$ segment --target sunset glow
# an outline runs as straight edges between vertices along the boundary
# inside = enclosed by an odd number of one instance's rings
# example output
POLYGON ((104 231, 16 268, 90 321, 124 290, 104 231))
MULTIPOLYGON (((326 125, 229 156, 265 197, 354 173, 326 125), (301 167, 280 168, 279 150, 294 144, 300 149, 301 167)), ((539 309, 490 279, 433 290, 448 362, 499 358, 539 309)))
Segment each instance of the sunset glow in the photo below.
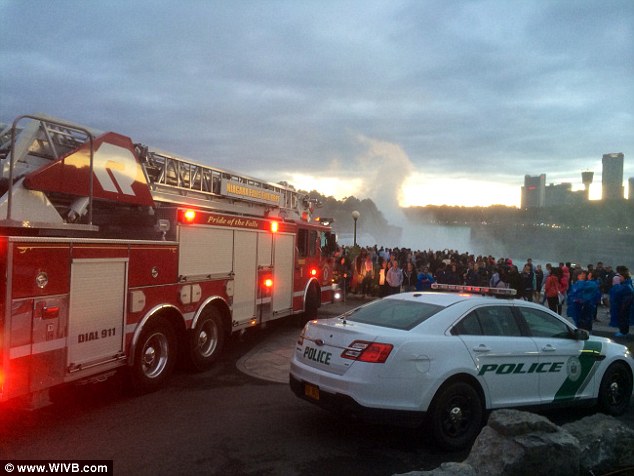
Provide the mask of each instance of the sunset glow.
POLYGON ((419 174, 415 174, 404 181, 401 205, 403 207, 434 205, 467 206, 465 207, 500 205, 519 207, 521 199, 521 187, 517 185, 510 185, 487 181, 480 181, 469 179, 436 177, 419 174))
MULTIPOLYGON (((502 205, 516 207, 520 207, 521 191, 521 186, 515 185, 508 185, 492 182, 465 179, 445 178, 420 174, 414 174, 402 181, 400 195, 397 200, 401 207, 423 206, 430 205, 467 206, 481 206, 502 205)), ((344 179, 333 177, 317 177, 304 174, 292 174, 287 181, 298 189, 309 191, 315 190, 326 196, 332 196, 339 200, 352 196, 362 200, 368 198, 376 202, 381 202, 375 197, 369 196, 365 193, 364 178, 344 179)), ((381 203, 376 203, 378 208, 382 209, 381 203)))

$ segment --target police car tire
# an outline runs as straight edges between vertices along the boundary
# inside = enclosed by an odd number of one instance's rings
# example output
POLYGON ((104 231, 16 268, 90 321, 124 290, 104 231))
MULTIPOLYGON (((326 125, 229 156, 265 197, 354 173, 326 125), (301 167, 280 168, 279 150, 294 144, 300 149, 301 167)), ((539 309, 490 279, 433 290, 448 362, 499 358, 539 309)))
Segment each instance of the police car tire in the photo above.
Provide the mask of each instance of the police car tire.
POLYGON ((211 309, 202 314, 195 328, 192 332, 190 343, 190 364, 193 369, 199 371, 203 371, 209 369, 217 359, 221 353, 224 346, 224 341, 225 335, 221 317, 215 309, 211 309))
POLYGON ((133 390, 137 393, 148 393, 161 388, 170 377, 175 365, 177 357, 177 342, 175 330, 169 322, 162 318, 156 318, 145 325, 140 334, 135 351, 134 363, 130 371, 131 382, 133 390))
POLYGON ((621 362, 615 362, 609 366, 602 378, 599 390, 598 399, 598 403, 600 411, 613 416, 621 415, 626 412, 629 407, 633 386, 632 376, 627 366, 621 362))
POLYGON ((480 394, 471 384, 461 381, 454 381, 442 386, 434 398, 429 415, 434 442, 443 449, 450 450, 458 450, 467 448, 471 445, 479 433, 484 424, 485 418, 485 412, 480 394))

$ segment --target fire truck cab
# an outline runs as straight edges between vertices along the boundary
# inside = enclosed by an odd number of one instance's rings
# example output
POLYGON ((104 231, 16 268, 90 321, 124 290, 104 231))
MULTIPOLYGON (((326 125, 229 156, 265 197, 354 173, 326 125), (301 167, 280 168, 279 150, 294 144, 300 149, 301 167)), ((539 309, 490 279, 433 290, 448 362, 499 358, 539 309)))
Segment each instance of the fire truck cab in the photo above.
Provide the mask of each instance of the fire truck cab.
POLYGON ((287 185, 275 184, 201 164, 138 144, 128 137, 112 132, 102 132, 44 115, 21 116, 0 132, 0 264, 4 271, 0 276, 0 402, 20 397, 35 407, 46 403, 48 389, 61 384, 103 378, 121 368, 128 369, 133 386, 141 392, 157 389, 168 379, 178 357, 185 357, 195 369, 204 370, 214 363, 229 335, 288 315, 314 316, 320 306, 336 300, 336 287, 333 283, 335 237, 328 225, 311 218, 317 202, 287 185))

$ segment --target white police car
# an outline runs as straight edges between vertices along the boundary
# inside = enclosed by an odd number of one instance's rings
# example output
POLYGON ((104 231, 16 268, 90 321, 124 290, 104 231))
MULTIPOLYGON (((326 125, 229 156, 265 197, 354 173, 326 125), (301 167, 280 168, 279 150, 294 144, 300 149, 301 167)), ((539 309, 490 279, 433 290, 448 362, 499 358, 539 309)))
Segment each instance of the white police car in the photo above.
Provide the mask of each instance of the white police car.
POLYGON ((329 409, 375 419, 387 416, 387 421, 423 424, 440 446, 449 449, 465 448, 471 444, 486 421, 487 410, 512 407, 538 407, 544 405, 569 405, 579 402, 598 404, 600 410, 612 415, 622 414, 628 409, 633 385, 634 361, 628 349, 605 338, 592 336, 540 305, 516 299, 499 299, 472 293, 508 293, 508 290, 446 286, 467 293, 429 292, 402 293, 371 302, 335 318, 309 321, 301 333, 291 362, 290 379, 291 388, 297 396, 329 409))

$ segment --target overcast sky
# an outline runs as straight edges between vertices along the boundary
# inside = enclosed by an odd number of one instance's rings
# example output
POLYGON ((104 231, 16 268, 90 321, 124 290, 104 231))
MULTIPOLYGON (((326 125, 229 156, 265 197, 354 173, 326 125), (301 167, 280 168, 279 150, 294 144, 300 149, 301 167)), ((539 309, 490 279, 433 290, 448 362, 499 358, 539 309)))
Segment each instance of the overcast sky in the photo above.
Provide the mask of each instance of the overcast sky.
POLYGON ((9 122, 19 114, 42 112, 98 129, 116 131, 151 146, 185 156, 196 161, 276 182, 286 180, 303 190, 315 188, 327 196, 372 198, 385 213, 400 204, 519 205, 524 176, 545 173, 547 183, 572 182, 575 189, 581 189, 581 170, 595 171, 594 197, 600 196, 601 158, 604 153, 625 153, 624 181, 634 175, 634 0, 550 1, 542 0, 296 1, 173 1, 0 0, 0 121, 9 122))

